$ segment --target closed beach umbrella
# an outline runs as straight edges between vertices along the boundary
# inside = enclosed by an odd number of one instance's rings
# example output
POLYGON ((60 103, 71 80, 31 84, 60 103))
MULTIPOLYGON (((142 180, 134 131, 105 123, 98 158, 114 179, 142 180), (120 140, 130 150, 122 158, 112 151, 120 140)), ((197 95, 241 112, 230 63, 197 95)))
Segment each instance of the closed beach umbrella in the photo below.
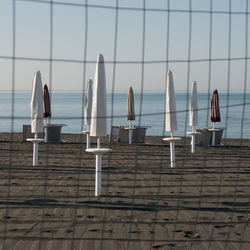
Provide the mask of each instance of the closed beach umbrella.
POLYGON ((90 132, 90 136, 94 136, 99 138, 102 136, 106 136, 107 134, 107 122, 106 118, 107 114, 106 107, 106 80, 104 63, 104 59, 102 54, 98 54, 95 76, 93 90, 93 97, 92 106, 91 119, 90 132))
POLYGON ((93 82, 92 79, 89 79, 87 83, 86 89, 85 91, 84 108, 84 122, 89 128, 91 124, 91 117, 92 107, 93 91, 92 86, 93 82))
POLYGON ((43 116, 45 119, 45 142, 49 141, 48 140, 48 131, 49 119, 51 116, 51 112, 50 97, 48 88, 46 84, 45 83, 43 90, 43 116))
POLYGON ((189 116, 190 114, 189 124, 192 128, 192 131, 187 133, 192 136, 191 143, 191 152, 194 153, 195 153, 195 135, 201 134, 200 133, 195 131, 195 126, 199 125, 198 124, 198 112, 197 95, 197 90, 196 81, 194 81, 192 85, 192 89, 191 96, 190 105, 189 116))
POLYGON ((171 167, 175 167, 175 141, 179 140, 182 138, 175 137, 173 136, 173 132, 178 129, 177 123, 176 108, 175 96, 174 85, 173 76, 171 71, 168 71, 167 76, 166 96, 166 104, 165 123, 165 130, 170 132, 172 137, 168 138, 164 138, 163 140, 170 142, 170 149, 171 163, 171 167))
POLYGON ((134 102, 134 96, 132 87, 129 87, 129 89, 127 97, 127 112, 126 119, 129 121, 135 120, 134 102))
POLYGON ((166 105, 165 124, 165 130, 171 132, 171 137, 174 131, 178 129, 177 122, 176 109, 175 94, 173 77, 172 72, 169 70, 167 74, 167 78, 166 95, 166 105))
POLYGON ((128 92, 127 99, 127 113, 126 118, 129 122, 129 129, 128 127, 129 133, 129 144, 132 144, 132 138, 133 130, 131 121, 134 120, 135 120, 134 103, 134 98, 133 91, 132 87, 130 87, 128 92))
POLYGON ((31 98, 31 132, 36 134, 34 135, 38 137, 38 133, 42 133, 43 131, 43 97, 42 84, 40 71, 37 71, 34 76, 33 80, 31 98))
POLYGON ((38 163, 38 143, 44 141, 44 139, 39 139, 38 137, 38 133, 42 133, 43 131, 43 97, 42 84, 40 71, 37 71, 34 75, 32 87, 31 98, 31 133, 35 133, 35 138, 30 138, 26 140, 29 141, 33 143, 33 166, 36 166, 38 163))
POLYGON ((106 79, 105 74, 104 59, 102 54, 99 54, 97 60, 93 91, 92 110, 91 114, 90 135, 97 137, 97 148, 92 148, 86 149, 87 152, 91 152, 96 154, 96 167, 95 190, 95 195, 97 196, 101 195, 101 180, 102 158, 102 154, 109 152, 111 152, 111 149, 105 148, 101 148, 101 136, 107 136, 107 122, 106 115, 107 117, 106 104, 106 79))
POLYGON ((90 148, 90 133, 89 129, 91 124, 91 117, 92 107, 93 93, 93 89, 92 87, 93 83, 92 79, 89 79, 87 83, 86 90, 85 89, 84 106, 84 122, 86 126, 87 124, 88 129, 85 131, 82 132, 86 134, 86 147, 87 149, 90 148))
POLYGON ((190 116, 189 125, 193 128, 198 125, 198 111, 197 94, 197 90, 196 81, 194 81, 192 87, 191 97, 190 104, 190 116))
POLYGON ((44 118, 48 118, 51 117, 51 112, 50 97, 49 91, 47 86, 45 83, 43 90, 43 116, 44 118))
POLYGON ((215 146, 215 133, 219 130, 215 128, 215 123, 221 121, 220 113, 219 102, 219 98, 217 89, 215 89, 212 96, 211 101, 211 117, 210 117, 213 124, 213 128, 209 130, 212 132, 212 146, 215 146))
POLYGON ((214 124, 216 122, 220 122, 221 120, 220 116, 219 99, 218 93, 217 89, 215 89, 212 96, 211 101, 211 120, 214 124))

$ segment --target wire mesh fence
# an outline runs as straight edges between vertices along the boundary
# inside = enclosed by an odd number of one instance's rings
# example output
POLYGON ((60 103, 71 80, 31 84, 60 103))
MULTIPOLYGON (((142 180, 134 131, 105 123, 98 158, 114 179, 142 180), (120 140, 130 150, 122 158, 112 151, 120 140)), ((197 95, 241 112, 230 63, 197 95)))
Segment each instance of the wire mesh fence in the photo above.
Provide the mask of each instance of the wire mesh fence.
MULTIPOLYGON (((13 0, 0 3, 3 24, 0 28, 3 40, 0 50, 1 79, 0 148, 0 184, 1 188, 0 213, 0 249, 118 249, 249 249, 249 211, 250 206, 249 189, 249 93, 249 20, 250 8, 248 0, 236 1, 191 0, 185 1, 125 1, 121 0, 105 1, 84 0, 80 1, 13 0), (112 153, 103 155, 102 182, 102 196, 94 196, 95 168, 94 155, 86 152, 86 138, 81 132, 84 128, 83 107, 86 81, 93 75, 96 55, 104 50, 108 95, 108 134, 113 125, 126 125, 125 116, 126 94, 118 92, 135 83, 136 123, 138 127, 145 125, 151 126, 153 131, 143 144, 113 143, 108 137, 104 138, 103 145, 112 149, 112 153), (40 68, 51 93, 52 109, 54 104, 57 114, 53 121, 69 123, 67 133, 61 135, 64 142, 39 144, 39 166, 32 166, 32 145, 22 139, 21 125, 29 122, 29 90, 24 93, 19 89, 31 89, 30 73, 40 68), (201 91, 198 98, 200 123, 206 128, 210 128, 210 98, 214 88, 222 89, 222 112, 224 131, 221 147, 196 147, 196 154, 190 153, 189 122, 190 89, 192 80, 197 80, 201 91), (166 78, 168 70, 173 70, 177 90, 182 90, 177 96, 177 113, 182 140, 176 142, 176 168, 170 168, 169 145, 162 140, 165 135, 165 103, 166 78), (69 90, 62 94, 59 90, 69 90), (69 113, 64 112, 69 107, 69 113)), ((92 146, 96 145, 96 139, 92 137, 92 146)))

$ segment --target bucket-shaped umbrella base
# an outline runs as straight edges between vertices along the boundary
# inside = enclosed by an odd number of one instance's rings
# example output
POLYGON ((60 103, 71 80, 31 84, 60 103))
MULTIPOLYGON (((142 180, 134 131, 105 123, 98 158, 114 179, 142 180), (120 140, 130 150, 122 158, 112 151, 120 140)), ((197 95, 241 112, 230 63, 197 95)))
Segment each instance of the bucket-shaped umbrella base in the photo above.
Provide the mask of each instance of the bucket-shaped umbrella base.
POLYGON ((181 138, 177 137, 171 137, 167 138, 163 138, 164 141, 168 141, 170 144, 170 152, 171 164, 171 168, 174 168, 175 166, 175 142, 181 140, 181 138))
POLYGON ((26 139, 26 140, 33 143, 33 166, 37 166, 38 164, 38 144, 45 141, 43 140, 45 139, 35 138, 30 138, 26 139))
POLYGON ((86 149, 86 152, 94 153, 96 156, 96 165, 95 182, 95 196, 97 196, 101 195, 101 179, 102 161, 102 154, 109 153, 112 151, 111 149, 107 148, 88 148, 90 149, 86 149))
POLYGON ((200 132, 196 132, 195 131, 191 132, 187 132, 187 134, 192 136, 191 143, 191 153, 195 153, 195 142, 196 144, 195 140, 195 136, 200 134, 200 132))

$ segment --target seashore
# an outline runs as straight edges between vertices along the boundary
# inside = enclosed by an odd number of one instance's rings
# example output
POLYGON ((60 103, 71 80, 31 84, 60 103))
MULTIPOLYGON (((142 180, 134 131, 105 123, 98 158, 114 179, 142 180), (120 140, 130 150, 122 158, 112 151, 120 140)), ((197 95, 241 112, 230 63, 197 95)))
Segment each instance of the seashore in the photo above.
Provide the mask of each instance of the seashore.
POLYGON ((104 147, 112 147, 112 153, 103 156, 102 185, 102 196, 94 197, 95 160, 91 154, 85 152, 85 136, 78 134, 61 134, 66 143, 57 143, 39 144, 39 166, 32 166, 32 144, 22 141, 22 133, 0 133, 0 249, 34 249, 172 249, 240 249, 250 249, 249 233, 250 207, 250 139, 223 139, 224 147, 196 147, 196 154, 190 153, 190 138, 185 138, 176 144, 176 168, 170 168, 169 144, 163 142, 161 136, 147 136, 145 145, 132 145, 103 142, 104 147))

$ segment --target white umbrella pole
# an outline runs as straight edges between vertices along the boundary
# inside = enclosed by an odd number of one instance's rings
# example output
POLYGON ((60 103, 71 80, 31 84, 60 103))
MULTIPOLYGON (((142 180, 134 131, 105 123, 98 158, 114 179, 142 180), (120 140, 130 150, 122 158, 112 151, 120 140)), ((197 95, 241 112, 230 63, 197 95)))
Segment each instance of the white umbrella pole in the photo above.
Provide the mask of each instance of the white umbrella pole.
MULTIPOLYGON (((38 143, 36 142, 34 143, 33 144, 33 166, 37 166, 38 164, 38 143)), ((35 133, 35 139, 39 138, 38 137, 38 135, 39 134, 35 133)))
MULTIPOLYGON (((212 134, 212 146, 215 146, 215 133, 217 132, 213 131, 212 134)), ((215 129, 215 122, 213 122, 213 129, 215 129)))
MULTIPOLYGON (((195 153, 195 136, 193 133, 191 141, 191 153, 195 153)), ((195 132, 195 128, 196 127, 192 126, 192 132, 195 132)))
MULTIPOLYGON (((175 166, 175 142, 170 142, 170 148, 171 162, 171 168, 174 168, 175 166)), ((173 133, 171 130, 171 138, 173 138, 173 133)))
POLYGON ((48 143, 48 126, 47 128, 48 122, 48 118, 45 118, 45 138, 44 138, 46 143, 47 141, 48 143))
MULTIPOLYGON (((102 155, 100 154, 96 154, 96 172, 95 189, 95 196, 97 196, 101 195, 101 177, 102 161, 102 155)), ((99 136, 97 139, 97 148, 100 149, 101 139, 99 136)))
POLYGON ((132 123, 130 119, 129 121, 129 129, 130 127, 129 132, 129 144, 132 144, 132 134, 133 132, 131 128, 132 128, 132 123))
MULTIPOLYGON (((86 136, 86 148, 89 149, 90 147, 90 133, 88 132, 87 131, 86 136)), ((88 130, 89 132, 90 131, 89 126, 88 125, 88 130)))

